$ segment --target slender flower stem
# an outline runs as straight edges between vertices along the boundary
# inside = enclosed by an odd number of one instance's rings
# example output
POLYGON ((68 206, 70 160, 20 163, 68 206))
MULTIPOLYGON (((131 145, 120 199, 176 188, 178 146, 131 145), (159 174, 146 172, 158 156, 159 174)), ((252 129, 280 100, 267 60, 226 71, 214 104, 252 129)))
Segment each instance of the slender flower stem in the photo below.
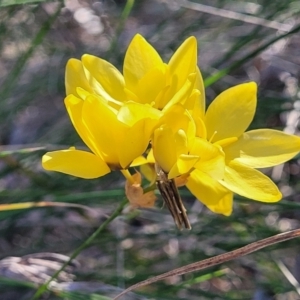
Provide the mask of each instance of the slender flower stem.
POLYGON ((101 224, 97 230, 76 249, 75 250, 70 257, 68 261, 66 261, 58 271, 54 273, 54 275, 45 283, 41 286, 39 288, 33 296, 31 300, 35 300, 39 298, 47 289, 49 285, 53 280, 57 278, 61 271, 63 271, 68 264, 75 258, 79 255, 81 251, 89 246, 107 226, 110 223, 117 217, 120 215, 124 207, 128 202, 129 201, 125 198, 119 205, 117 208, 108 219, 101 224))
POLYGON ((11 92, 15 88, 16 83, 20 76, 24 67, 28 61, 32 56, 34 52, 43 41, 46 35, 52 27, 52 26, 55 21, 59 16, 61 12, 61 10, 64 6, 64 1, 61 1, 57 7, 56 11, 50 16, 46 20, 42 25, 32 41, 27 51, 20 55, 13 68, 7 75, 5 80, 2 84, 1 98, 4 99, 9 97, 11 92))
POLYGON ((275 37, 263 44, 259 47, 255 48, 251 53, 245 55, 245 56, 238 60, 232 63, 229 67, 222 69, 216 73, 206 79, 204 83, 206 88, 207 87, 211 85, 220 79, 244 64, 251 59, 262 52, 270 46, 276 42, 282 39, 286 38, 290 35, 292 35, 300 31, 300 25, 297 25, 291 30, 280 35, 275 35, 275 37))
POLYGON ((111 43, 110 48, 107 52, 107 59, 112 56, 113 56, 114 52, 115 52, 118 39, 121 33, 125 23, 129 16, 133 8, 135 1, 133 0, 127 0, 124 8, 122 12, 121 16, 119 20, 119 24, 117 26, 116 33, 115 31, 114 38, 111 43))
POLYGON ((133 178, 128 169, 122 169, 124 170, 120 170, 124 177, 132 184, 133 184, 135 183, 133 178))

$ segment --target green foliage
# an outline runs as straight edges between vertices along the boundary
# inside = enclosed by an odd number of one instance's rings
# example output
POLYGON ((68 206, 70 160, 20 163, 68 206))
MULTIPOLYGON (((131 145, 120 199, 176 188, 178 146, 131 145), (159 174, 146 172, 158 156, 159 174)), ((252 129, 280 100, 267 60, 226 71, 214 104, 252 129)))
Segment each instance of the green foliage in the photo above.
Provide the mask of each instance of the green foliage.
POLYGON ((43 2, 50 1, 48 0, 1 0, 0 5, 0 7, 15 5, 22 4, 31 4, 43 2))

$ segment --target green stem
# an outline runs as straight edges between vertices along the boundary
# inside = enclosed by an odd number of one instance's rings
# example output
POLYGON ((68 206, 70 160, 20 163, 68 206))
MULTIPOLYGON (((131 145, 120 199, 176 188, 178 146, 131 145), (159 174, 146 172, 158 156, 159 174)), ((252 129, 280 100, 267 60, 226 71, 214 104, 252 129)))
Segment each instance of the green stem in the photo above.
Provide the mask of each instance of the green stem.
POLYGON ((117 208, 107 220, 103 222, 95 232, 88 238, 73 252, 68 261, 65 262, 59 270, 55 272, 53 276, 45 283, 39 287, 39 288, 33 296, 31 300, 35 300, 39 298, 48 288, 48 287, 51 282, 52 281, 57 278, 61 271, 63 271, 68 264, 75 258, 79 255, 81 251, 91 245, 91 244, 98 236, 107 226, 110 223, 117 217, 120 215, 124 207, 128 202, 129 201, 125 198, 120 204, 117 208))
POLYGON ((133 8, 135 0, 127 0, 124 8, 121 15, 119 24, 118 24, 115 35, 111 43, 110 48, 107 53, 106 59, 109 59, 114 53, 114 52, 116 48, 117 41, 124 27, 125 23, 129 16, 133 8))
POLYGON ((245 63, 249 60, 257 55, 279 40, 287 37, 300 31, 300 25, 299 25, 295 27, 290 31, 281 35, 275 37, 262 45, 249 54, 246 55, 242 58, 228 67, 221 70, 206 79, 204 83, 206 88, 207 87, 211 85, 229 73, 233 71, 245 63))
POLYGON ((150 191, 154 191, 157 187, 155 181, 153 184, 145 188, 144 189, 144 194, 150 191))
POLYGON ((12 89, 15 88, 16 82, 20 76, 21 72, 29 59, 32 56, 38 45, 40 45, 46 35, 52 27, 53 24, 57 18, 59 16, 64 5, 62 0, 54 14, 49 17, 43 24, 33 40, 28 50, 20 57, 2 85, 1 98, 4 99, 8 97, 12 89))

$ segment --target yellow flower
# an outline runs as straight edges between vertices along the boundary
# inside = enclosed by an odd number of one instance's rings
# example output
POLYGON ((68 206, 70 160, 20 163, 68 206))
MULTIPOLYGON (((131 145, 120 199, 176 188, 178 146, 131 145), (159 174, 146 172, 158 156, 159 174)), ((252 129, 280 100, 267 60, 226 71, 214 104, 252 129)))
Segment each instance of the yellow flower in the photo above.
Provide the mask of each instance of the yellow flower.
MULTIPOLYGON (((232 192, 251 199, 266 202, 275 202, 280 200, 282 196, 276 185, 265 175, 256 169, 274 166, 282 163, 294 157, 300 150, 300 138, 280 131, 268 129, 261 129, 245 132, 253 119, 256 108, 256 96, 257 88, 254 82, 237 85, 227 90, 220 94, 212 103, 206 112, 203 111, 199 113, 204 116, 202 121, 199 117, 196 121, 197 133, 201 139, 208 141, 213 145, 217 145, 221 147, 225 155, 225 168, 223 178, 216 181, 205 174, 200 174, 199 168, 192 172, 188 178, 186 185, 196 197, 209 207, 212 211, 229 215, 232 210, 232 192)), ((201 152, 196 151, 201 157, 201 152)))
POLYGON ((107 104, 107 101, 99 96, 88 94, 83 94, 81 99, 71 94, 65 98, 65 104, 71 120, 77 132, 84 142, 92 152, 86 152, 72 148, 65 150, 49 152, 44 155, 42 161, 43 167, 48 170, 57 171, 83 178, 94 178, 102 176, 115 169, 127 169, 134 160, 140 157, 144 153, 148 146, 151 134, 160 116, 160 112, 150 106, 132 102, 128 102, 124 104, 120 104, 118 109, 114 108, 107 104))
POLYGON ((168 179, 172 179, 178 176, 188 173, 193 168, 200 158, 200 155, 192 155, 190 152, 195 140, 196 128, 194 121, 188 110, 184 108, 181 104, 175 104, 164 114, 160 120, 160 125, 154 131, 152 141, 153 157, 155 161, 161 168, 164 172, 168 174, 168 179))
MULTIPOLYGON (((184 184, 206 205, 211 209, 217 211, 212 207, 217 204, 219 207, 221 202, 232 198, 232 193, 218 182, 224 178, 225 166, 225 155, 222 149, 219 145, 211 143, 205 139, 196 136, 196 128, 195 123, 190 113, 179 104, 173 106, 162 118, 164 122, 159 128, 155 129, 152 143, 153 153, 148 154, 148 161, 159 165, 162 170, 166 173, 169 179, 174 179, 182 185, 184 184)), ((145 171, 145 166, 140 169, 145 171)), ((150 171, 146 169, 148 176, 150 171)))
POLYGON ((123 70, 123 75, 110 63, 100 58, 87 54, 83 55, 81 61, 76 59, 70 59, 66 68, 66 91, 67 95, 72 94, 77 96, 84 91, 98 95, 109 101, 112 106, 115 100, 123 102, 132 101, 143 104, 149 104, 155 108, 162 110, 181 90, 181 97, 184 92, 191 94, 193 88, 199 89, 200 93, 204 91, 202 78, 199 79, 200 73, 197 66, 197 42, 195 37, 188 38, 177 50, 171 58, 168 64, 164 63, 157 52, 141 35, 136 34, 129 45, 125 56, 123 70), (192 86, 192 89, 186 90, 187 86, 192 86))
POLYGON ((163 115, 175 105, 184 105, 190 108, 195 106, 195 102, 201 91, 204 91, 201 75, 197 65, 197 43, 194 37, 188 38, 178 49, 171 58, 168 64, 164 63, 158 53, 141 35, 137 34, 130 43, 124 61, 124 76, 110 63, 100 58, 87 54, 83 56, 81 60, 71 59, 67 62, 65 81, 67 95, 65 102, 71 120, 76 130, 91 152, 80 151, 74 148, 46 153, 42 161, 44 168, 48 170, 57 171, 84 178, 94 178, 105 175, 111 170, 120 169, 132 185, 134 180, 126 169, 130 166, 140 165, 146 161, 141 156, 147 148, 152 136, 153 129, 164 121, 163 115))
MULTIPOLYGON (((274 202, 280 200, 282 196, 276 185, 266 176, 256 169, 274 166, 290 159, 300 151, 300 138, 276 130, 262 129, 246 131, 254 116, 256 107, 256 84, 252 82, 235 86, 223 92, 216 98, 205 112, 205 94, 203 80, 197 65, 197 43, 194 37, 186 39, 173 55, 168 63, 164 63, 158 53, 141 35, 137 34, 130 43, 124 59, 123 75, 110 63, 100 58, 90 55, 83 55, 82 60, 70 59, 67 65, 65 82, 67 96, 65 100, 66 107, 74 127, 91 152, 81 151, 74 148, 46 153, 42 161, 45 169, 57 171, 84 178, 94 178, 105 175, 112 170, 120 169, 129 180, 127 190, 130 195, 135 195, 132 200, 136 204, 141 193, 140 180, 133 179, 126 169, 132 166, 141 165, 146 160, 142 157, 151 141, 152 148, 148 157, 148 161, 156 162, 163 173, 173 185, 175 179, 185 186, 212 211, 226 215, 231 214, 233 193, 256 200, 266 202, 274 202)), ((145 198, 143 203, 148 205, 152 202, 145 198)))
POLYGON ((233 193, 255 200, 265 202, 275 202, 280 200, 282 196, 276 185, 265 175, 256 169, 274 166, 282 163, 290 159, 300 151, 300 138, 283 132, 269 129, 261 129, 245 132, 253 119, 256 107, 256 96, 257 88, 254 82, 238 85, 223 92, 213 101, 206 112, 204 111, 203 94, 198 94, 198 101, 194 102, 195 106, 187 109, 180 104, 176 104, 167 110, 161 119, 163 121, 159 127, 155 129, 152 143, 153 151, 148 157, 148 161, 157 163, 167 175, 169 179, 175 178, 185 184, 192 193, 212 211, 226 215, 230 215, 232 211, 233 193))

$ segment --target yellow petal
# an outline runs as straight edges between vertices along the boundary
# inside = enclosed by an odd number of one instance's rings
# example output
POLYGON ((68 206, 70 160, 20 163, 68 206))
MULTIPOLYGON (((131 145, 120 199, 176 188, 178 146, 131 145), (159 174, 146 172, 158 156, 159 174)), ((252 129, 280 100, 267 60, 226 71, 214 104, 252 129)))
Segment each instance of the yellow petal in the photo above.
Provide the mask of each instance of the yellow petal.
POLYGON ((196 136, 203 139, 207 140, 207 132, 205 124, 203 119, 201 119, 197 114, 196 116, 193 112, 193 118, 195 122, 196 128, 196 136))
POLYGON ((175 165, 172 167, 168 174, 168 178, 171 179, 172 179, 178 176, 189 173, 191 170, 195 165, 199 159, 199 156, 195 156, 191 155, 181 154, 178 158, 175 165))
POLYGON ((170 72, 170 77, 172 82, 176 82, 176 90, 178 90, 182 87, 190 73, 194 73, 196 71, 197 61, 197 42, 196 38, 192 36, 185 40, 177 50, 171 58, 168 65, 170 72))
POLYGON ((218 145, 222 148, 225 148, 232 144, 233 144, 239 139, 236 137, 229 137, 231 138, 227 138, 220 140, 219 140, 213 144, 218 145))
POLYGON ((200 94, 199 90, 195 89, 193 89, 191 93, 184 101, 180 102, 192 115, 193 113, 193 112, 196 108, 196 103, 198 103, 199 98, 200 94))
POLYGON ((131 167, 142 166, 140 165, 148 164, 148 163, 147 159, 143 156, 140 156, 138 157, 132 161, 131 165, 129 166, 131 167))
POLYGON ((207 138, 207 134, 206 127, 204 122, 205 106, 204 108, 205 102, 205 98, 203 102, 202 99, 202 95, 199 90, 195 89, 194 89, 191 94, 189 98, 184 105, 189 111, 191 114, 195 122, 197 132, 197 136, 205 139, 207 138))
POLYGON ((77 93, 79 97, 78 98, 82 99, 80 100, 85 100, 87 96, 89 96, 91 93, 86 90, 85 90, 80 87, 79 86, 76 90, 77 93))
POLYGON ((107 165, 102 159, 91 153, 73 149, 75 148, 70 148, 72 149, 50 152, 46 153, 43 157, 42 162, 44 169, 52 171, 56 171, 78 177, 87 179, 91 179, 99 177, 104 175, 110 172, 110 169, 107 165))
POLYGON ((132 127, 124 127, 123 131, 118 131, 114 132, 114 136, 117 143, 116 150, 118 154, 120 164, 123 168, 127 168, 132 162, 134 160, 145 152, 149 144, 152 131, 152 126, 148 124, 152 121, 148 119, 142 119, 134 124, 132 127))
POLYGON ((178 159, 177 162, 178 169, 180 174, 184 174, 189 172, 194 166, 199 159, 199 156, 191 155, 189 155, 181 154, 178 159))
MULTIPOLYGON (((150 127, 154 127, 157 123, 162 114, 160 111, 148 105, 132 102, 130 101, 123 105, 119 110, 117 116, 118 120, 127 125, 131 127, 136 123, 141 120, 148 120, 149 124, 150 127)), ((146 132, 150 129, 145 129, 146 132)))
POLYGON ((199 156, 194 156, 188 155, 188 147, 187 136, 183 130, 173 133, 171 128, 163 126, 155 130, 154 135, 152 146, 155 160, 158 164, 164 171, 164 172, 169 173, 169 180, 177 176, 187 173, 195 164, 199 158, 199 156))
POLYGON ((147 159, 148 163, 153 164, 155 164, 155 159, 153 153, 153 148, 150 148, 148 155, 147 154, 147 159))
POLYGON ((128 101, 140 102, 141 101, 138 97, 133 91, 128 89, 129 88, 125 88, 124 90, 127 96, 128 101))
POLYGON ((114 131, 115 139, 117 142, 117 146, 119 158, 122 167, 128 166, 128 162, 130 164, 132 160, 141 155, 145 152, 147 148, 155 126, 156 126, 161 115, 161 112, 155 109, 148 105, 144 105, 137 103, 129 102, 122 106, 117 116, 118 120, 122 125, 124 127, 122 131, 114 131))
POLYGON ((229 215, 231 213, 232 207, 232 194, 228 189, 224 187, 217 181, 212 178, 208 175, 204 173, 199 170, 194 170, 188 178, 186 185, 193 195, 199 200, 213 211, 219 213, 221 213, 225 215, 229 215))
POLYGON ((197 66, 196 71, 196 76, 195 89, 197 89, 200 93, 198 100, 197 107, 197 113, 201 119, 204 119, 205 111, 205 88, 203 80, 202 75, 199 68, 197 66))
POLYGON ((154 184, 156 180, 157 176, 157 175, 155 171, 154 164, 145 164, 140 166, 140 170, 143 175, 150 183, 150 185, 154 184))
POLYGON ((230 137, 240 137, 250 124, 254 116, 257 102, 256 98, 257 86, 253 81, 249 83, 241 84, 226 90, 217 97, 208 108, 205 118, 205 122, 207 129, 207 135, 209 140, 214 136, 212 140, 213 142, 230 137))
POLYGON ((292 135, 290 135, 280 131, 268 129, 257 129, 259 130, 248 131, 241 136, 238 141, 224 148, 227 160, 231 160, 233 159, 250 167, 257 168, 263 168, 277 165, 287 161, 294 157, 300 150, 300 137, 292 135))
POLYGON ((160 127, 154 131, 154 135, 152 147, 153 149, 153 154, 155 158, 155 160, 162 169, 164 172, 168 173, 171 169, 175 163, 177 158, 176 148, 176 144, 173 132, 172 131, 169 127, 160 127))
POLYGON ((218 203, 210 205, 207 205, 208 208, 215 213, 222 214, 226 216, 230 216, 232 212, 233 206, 233 193, 227 193, 223 198, 218 201, 218 203))
POLYGON ((86 54, 82 56, 82 63, 85 71, 86 77, 90 85, 96 92, 104 97, 108 95, 114 99, 121 101, 126 101, 127 97, 124 90, 125 84, 124 79, 122 75, 113 65, 106 61, 95 56, 86 54))
POLYGON ((77 93, 76 89, 79 87, 89 92, 89 93, 93 93, 93 89, 91 88, 87 79, 85 75, 83 67, 81 61, 76 59, 70 59, 67 63, 66 67, 65 78, 66 95, 68 95, 72 94, 78 97, 80 97, 77 93))
POLYGON ((123 128, 122 123, 117 120, 116 114, 112 108, 106 103, 100 99, 94 96, 89 95, 86 99, 83 104, 82 111, 82 122, 85 126, 86 130, 91 137, 91 142, 93 142, 93 147, 97 149, 97 152, 101 153, 101 156, 106 163, 112 168, 119 168, 120 166, 118 155, 117 151, 120 151, 117 146, 117 142, 114 135, 114 132, 123 133, 123 128))
POLYGON ((82 110, 84 102, 84 101, 78 98, 71 94, 65 98, 65 105, 72 123, 75 129, 81 138, 88 147, 96 154, 101 157, 101 154, 95 144, 95 141, 93 136, 82 121, 82 110))
POLYGON ((186 134, 189 140, 188 139, 188 144, 192 143, 196 133, 196 127, 193 119, 188 110, 187 110, 180 104, 175 104, 169 108, 164 114, 160 120, 160 124, 164 125, 172 129, 172 132, 175 133, 179 131, 179 130, 183 130, 186 134))
POLYGON ((225 172, 224 181, 220 181, 221 184, 230 190, 240 195, 251 199, 260 201, 265 202, 275 202, 279 201, 282 197, 282 195, 275 184, 266 176, 260 172, 256 170, 243 165, 235 161, 231 161, 228 166, 226 166, 225 172))
POLYGON ((164 99, 161 99, 165 102, 160 103, 159 106, 164 107, 163 110, 165 113, 169 108, 178 103, 182 103, 184 105, 186 101, 188 101, 191 94, 193 90, 194 83, 196 78, 196 74, 194 73, 189 74, 189 75, 184 83, 172 97, 171 96, 172 91, 168 91, 171 93, 167 93, 164 97, 164 99))
POLYGON ((138 84, 135 89, 131 89, 138 97, 138 102, 141 103, 146 103, 150 104, 154 102, 160 91, 164 89, 166 84, 166 79, 165 72, 166 66, 162 64, 152 69, 141 78, 138 84))
POLYGON ((126 84, 126 85, 130 90, 134 90, 140 79, 153 68, 160 66, 163 62, 161 58, 157 52, 141 35, 137 34, 132 40, 128 48, 125 56, 123 72, 126 84))
MULTIPOLYGON (((151 118, 150 113, 148 118, 143 118, 143 112, 139 117, 136 111, 131 114, 136 117, 136 118, 130 126, 120 121, 118 113, 104 101, 94 96, 89 96, 84 103, 82 113, 83 122, 89 130, 93 137, 94 145, 98 150, 103 158, 112 169, 127 169, 134 160, 145 152, 149 143, 153 128, 156 124, 156 120, 151 118)), ((141 108, 142 105, 133 102, 131 106, 141 108)), ((131 107, 130 103, 121 107, 131 107)), ((130 116, 130 111, 128 113, 130 116)))
POLYGON ((196 164, 195 168, 200 170, 205 173, 208 174, 216 180, 224 178, 225 164, 225 156, 221 148, 206 141, 206 140, 199 138, 195 138, 193 146, 190 151, 190 154, 199 156, 200 158, 196 164))
POLYGON ((172 90, 171 89, 170 85, 167 85, 160 91, 155 99, 153 106, 158 109, 162 110, 167 102, 172 98, 174 93, 172 94, 170 90, 172 90))

